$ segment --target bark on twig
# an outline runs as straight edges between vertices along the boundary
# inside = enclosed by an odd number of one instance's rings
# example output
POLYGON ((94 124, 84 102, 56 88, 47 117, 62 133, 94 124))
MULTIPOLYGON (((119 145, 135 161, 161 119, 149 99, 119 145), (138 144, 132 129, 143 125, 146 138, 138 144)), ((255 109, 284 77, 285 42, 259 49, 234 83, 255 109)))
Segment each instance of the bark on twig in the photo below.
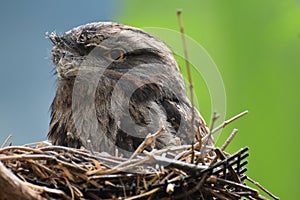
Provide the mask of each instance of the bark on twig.
POLYGON ((18 178, 0 162, 0 188, 1 194, 0 199, 3 200, 14 200, 18 199, 27 200, 45 200, 45 198, 41 197, 38 193, 29 187, 23 184, 23 182, 18 178))

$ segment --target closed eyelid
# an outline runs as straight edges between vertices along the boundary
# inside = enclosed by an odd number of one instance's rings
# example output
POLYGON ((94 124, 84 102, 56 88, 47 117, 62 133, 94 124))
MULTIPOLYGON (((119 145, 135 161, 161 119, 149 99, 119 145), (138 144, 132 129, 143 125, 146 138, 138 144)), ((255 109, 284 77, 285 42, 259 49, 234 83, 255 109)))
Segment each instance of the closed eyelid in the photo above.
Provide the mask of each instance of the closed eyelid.
POLYGON ((127 56, 142 55, 150 54, 151 55, 160 56, 160 51, 152 48, 145 48, 141 49, 136 49, 131 51, 127 51, 127 53, 125 50, 125 55, 127 56))

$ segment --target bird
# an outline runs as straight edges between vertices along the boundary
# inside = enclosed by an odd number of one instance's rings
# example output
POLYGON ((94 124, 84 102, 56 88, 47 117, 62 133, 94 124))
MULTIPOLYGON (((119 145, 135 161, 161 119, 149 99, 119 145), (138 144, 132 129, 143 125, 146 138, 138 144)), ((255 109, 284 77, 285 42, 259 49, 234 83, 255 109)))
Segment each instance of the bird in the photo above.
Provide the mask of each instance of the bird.
POLYGON ((57 79, 55 96, 51 105, 51 117, 48 135, 48 139, 55 145, 59 145, 77 148, 86 148, 94 151, 114 154, 117 150, 125 155, 129 155, 136 150, 148 135, 161 131, 160 136, 153 141, 151 148, 160 149, 174 145, 187 144, 196 138, 197 133, 203 137, 209 133, 206 123, 198 110, 193 108, 187 96, 183 78, 181 74, 177 63, 170 48, 161 40, 155 36, 135 27, 114 22, 94 22, 76 27, 60 35, 55 32, 47 35, 53 44, 51 53, 57 79))

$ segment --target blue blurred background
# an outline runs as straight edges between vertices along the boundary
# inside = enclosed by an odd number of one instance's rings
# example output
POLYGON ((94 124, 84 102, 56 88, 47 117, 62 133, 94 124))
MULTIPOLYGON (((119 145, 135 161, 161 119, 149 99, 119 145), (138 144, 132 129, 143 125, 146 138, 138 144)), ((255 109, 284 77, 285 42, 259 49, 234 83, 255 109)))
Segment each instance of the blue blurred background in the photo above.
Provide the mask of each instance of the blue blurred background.
POLYGON ((1 33, 0 42, 1 46, 0 51, 0 92, 1 96, 0 101, 0 141, 4 141, 8 134, 12 133, 14 144, 22 144, 37 141, 45 140, 48 128, 49 118, 50 113, 49 108, 55 93, 55 79, 51 58, 51 53, 52 43, 46 38, 45 33, 55 31, 60 34, 76 26, 80 25, 93 21, 100 21, 113 20, 119 12, 116 1, 101 1, 95 0, 84 2, 78 0, 72 1, 61 1, 57 0, 51 1, 21 1, 13 0, 0 2, 0 17, 1 33))
MULTIPOLYGON (((46 139, 49 120, 49 108, 55 92, 55 78, 52 74, 52 65, 50 57, 51 43, 45 36, 45 32, 55 31, 62 33, 78 25, 94 21, 116 21, 139 27, 160 27, 178 30, 176 11, 180 7, 183 11, 183 19, 186 33, 202 45, 209 53, 217 65, 224 81, 227 98, 227 118, 247 109, 250 111, 248 115, 232 124, 223 131, 218 143, 222 144, 233 128, 239 128, 239 133, 228 148, 228 152, 233 152, 244 146, 250 146, 249 168, 248 175, 258 181, 282 199, 298 199, 298 192, 300 175, 299 168, 300 163, 298 159, 300 138, 299 134, 300 92, 300 4, 299 0, 257 0, 247 1, 233 0, 229 1, 217 0, 208 1, 202 0, 191 0, 187 1, 173 0, 137 0, 83 1, 73 0, 42 2, 36 0, 22 1, 11 0, 0 2, 1 45, 0 52, 0 143, 6 138, 9 133, 13 134, 13 144, 22 144, 46 139)), ((209 123, 211 115, 210 100, 209 95, 201 77, 195 77, 195 89, 197 93, 202 114, 209 123)))

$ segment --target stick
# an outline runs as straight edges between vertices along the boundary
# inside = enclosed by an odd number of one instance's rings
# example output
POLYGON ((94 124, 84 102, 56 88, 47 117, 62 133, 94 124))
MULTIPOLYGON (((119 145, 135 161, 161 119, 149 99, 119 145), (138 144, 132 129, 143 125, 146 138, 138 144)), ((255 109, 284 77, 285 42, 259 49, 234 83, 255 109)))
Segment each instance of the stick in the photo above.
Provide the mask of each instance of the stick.
POLYGON ((274 195, 261 185, 260 184, 249 177, 247 175, 247 180, 262 190, 271 197, 276 200, 279 200, 279 198, 274 195))
POLYGON ((160 190, 160 188, 156 188, 154 189, 149 191, 141 194, 139 195, 133 196, 126 199, 126 200, 130 200, 139 199, 143 197, 149 196, 155 193, 160 190))
POLYGON ((214 126, 215 123, 220 116, 221 115, 219 115, 215 112, 214 112, 212 117, 210 126, 210 130, 213 130, 214 126))
POLYGON ((87 141, 87 149, 90 150, 91 154, 94 155, 93 147, 92 146, 91 141, 89 138, 87 141))
POLYGON ((12 134, 9 134, 8 136, 3 143, 1 147, 2 148, 4 148, 8 141, 12 138, 12 134))
POLYGON ((0 162, 0 181, 1 195, 0 199, 13 199, 34 200, 45 200, 45 198, 41 197, 38 192, 34 190, 26 185, 14 174, 0 162))
MULTIPOLYGON (((182 11, 178 9, 177 13, 178 21, 180 29, 182 42, 184 53, 185 60, 187 71, 189 84, 190 96, 192 107, 192 120, 191 118, 192 124, 192 129, 194 126, 194 118, 195 112, 193 87, 192 77, 191 75, 191 71, 189 63, 187 48, 184 32, 184 29, 181 16, 182 11)), ((191 139, 192 149, 192 154, 191 163, 195 162, 194 161, 194 136, 193 132, 191 132, 190 141, 191 139)))
POLYGON ((64 194, 66 193, 61 190, 57 189, 48 188, 44 186, 41 186, 33 184, 28 182, 24 182, 24 185, 29 187, 35 190, 36 190, 49 193, 56 194, 62 196, 63 196, 63 198, 68 200, 71 199, 68 195, 64 194))
POLYGON ((145 148, 146 147, 151 144, 163 133, 164 129, 163 124, 161 119, 159 123, 160 127, 159 129, 156 133, 152 134, 148 134, 144 140, 135 151, 131 156, 129 159, 130 160, 134 158, 137 154, 142 152, 145 148))
POLYGON ((214 111, 213 116, 211 122, 211 123, 210 127, 209 132, 206 136, 207 137, 204 137, 208 139, 202 141, 203 143, 203 144, 200 149, 200 153, 201 151, 199 158, 197 160, 197 165, 199 161, 205 157, 206 149, 207 145, 210 140, 214 142, 212 136, 212 132, 214 125, 216 121, 220 116, 215 112, 214 111))
POLYGON ((223 152, 225 149, 229 144, 237 133, 238 131, 238 129, 233 129, 232 133, 230 135, 222 146, 221 149, 223 152))
POLYGON ((213 135, 215 133, 226 126, 227 125, 239 118, 247 114, 248 112, 248 110, 245 111, 231 118, 230 119, 225 121, 217 127, 215 128, 211 131, 213 135))

